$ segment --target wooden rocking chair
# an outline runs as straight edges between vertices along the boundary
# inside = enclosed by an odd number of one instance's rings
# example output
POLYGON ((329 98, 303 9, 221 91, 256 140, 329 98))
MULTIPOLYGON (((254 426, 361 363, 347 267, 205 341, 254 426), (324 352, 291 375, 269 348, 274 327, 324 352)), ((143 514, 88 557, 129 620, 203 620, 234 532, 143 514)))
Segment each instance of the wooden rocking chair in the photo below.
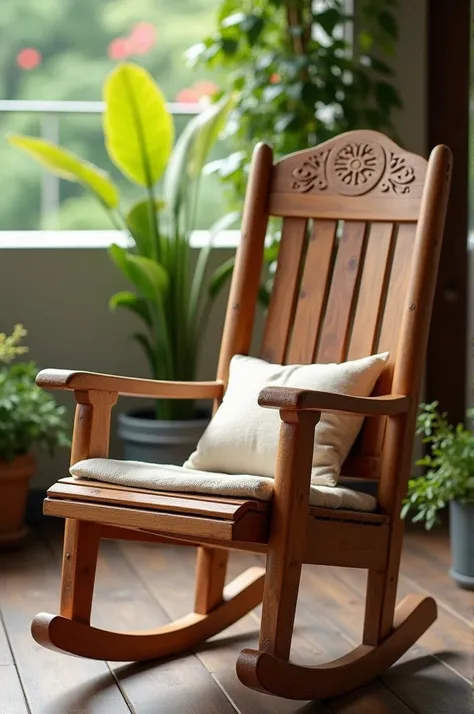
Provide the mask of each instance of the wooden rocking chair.
POLYGON ((384 136, 373 131, 354 131, 272 163, 272 150, 262 143, 255 149, 247 193, 242 229, 224 329, 216 382, 172 383, 80 372, 45 370, 36 381, 43 388, 72 390, 77 402, 71 462, 108 455, 110 415, 119 394, 156 398, 210 398, 218 404, 224 393, 231 356, 249 352, 262 267, 262 256, 268 216, 283 218, 279 261, 265 326, 261 358, 277 363, 339 362, 389 350, 390 360, 370 398, 279 387, 265 388, 259 397, 260 406, 280 409, 281 427, 273 499, 270 504, 252 500, 153 491, 65 478, 50 488, 43 512, 66 519, 60 615, 38 614, 31 628, 36 641, 47 647, 90 658, 124 661, 152 659, 185 651, 221 631, 263 601, 259 649, 243 649, 237 661, 238 676, 245 685, 264 692, 295 699, 317 699, 341 694, 374 678, 406 652, 437 617, 433 598, 412 594, 395 606, 403 531, 400 510, 412 462, 414 428, 449 189, 451 154, 445 146, 436 147, 428 160, 406 152, 384 136), (155 631, 128 633, 106 631, 91 626, 90 617, 99 538, 126 539, 199 545, 194 613, 155 631), (344 657, 317 667, 295 665, 288 660, 302 563, 369 569, 363 643, 344 657), (314 429, 322 411, 369 416, 343 469, 343 477, 378 480, 377 513, 366 513, 310 507, 308 502, 314 429), (225 587, 226 563, 232 548, 267 554, 266 569, 252 568, 225 587))

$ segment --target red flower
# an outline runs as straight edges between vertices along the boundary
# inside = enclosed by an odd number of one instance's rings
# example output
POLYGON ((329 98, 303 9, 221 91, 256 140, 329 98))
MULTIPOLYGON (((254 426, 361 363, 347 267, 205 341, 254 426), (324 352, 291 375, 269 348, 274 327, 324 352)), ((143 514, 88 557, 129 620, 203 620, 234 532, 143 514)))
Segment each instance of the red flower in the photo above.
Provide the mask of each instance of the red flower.
POLYGON ((135 25, 130 35, 130 43, 132 48, 132 52, 138 54, 144 54, 151 50, 156 40, 156 30, 152 23, 146 22, 140 22, 135 25))
POLYGON ((23 70, 29 70, 33 69, 39 65, 42 61, 42 57, 41 53, 37 50, 33 48, 23 48, 18 54, 16 58, 16 62, 19 67, 23 70))
POLYGON ((200 97, 199 93, 192 87, 180 90, 177 94, 175 98, 176 102, 185 103, 196 103, 199 101, 200 97))
POLYGON ((110 59, 117 60, 124 59, 131 53, 132 49, 128 38, 118 37, 113 40, 109 43, 107 52, 110 59))
POLYGON ((270 83, 273 84, 278 84, 281 80, 281 76, 277 73, 273 73, 270 77, 270 83))
POLYGON ((202 80, 194 83, 193 87, 199 95, 201 97, 208 97, 213 95, 220 89, 214 82, 207 80, 202 80))

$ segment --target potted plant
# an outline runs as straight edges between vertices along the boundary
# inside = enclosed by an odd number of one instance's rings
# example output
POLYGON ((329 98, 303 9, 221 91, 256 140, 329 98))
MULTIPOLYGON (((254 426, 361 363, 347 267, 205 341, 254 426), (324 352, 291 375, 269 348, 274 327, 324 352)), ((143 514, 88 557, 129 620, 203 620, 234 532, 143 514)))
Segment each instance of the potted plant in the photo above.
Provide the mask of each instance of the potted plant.
MULTIPOLYGON (((142 321, 143 329, 132 336, 144 350, 153 378, 167 380, 194 380, 200 346, 211 303, 229 276, 229 266, 225 264, 208 276, 208 262, 215 234, 235 223, 237 213, 227 214, 210 229, 208 243, 200 252, 193 271, 192 266, 191 234, 195 224, 201 174, 209 152, 215 143, 231 107, 231 98, 225 98, 206 108, 188 123, 173 149, 174 127, 162 93, 148 72, 137 65, 125 63, 114 69, 105 81, 103 126, 106 148, 111 159, 125 177, 145 190, 145 196, 131 206, 121 208, 118 187, 105 172, 67 150, 44 140, 11 134, 9 140, 60 177, 80 183, 94 195, 107 212, 116 228, 125 232, 129 240, 127 248, 114 243, 109 249, 109 256, 135 290, 123 290, 110 298, 110 307, 130 310, 142 321), (157 196, 157 184, 162 178, 162 197, 157 196)), ((119 416, 119 433, 125 442, 125 458, 166 463, 182 463, 194 448, 208 421, 208 416, 198 412, 193 402, 181 400, 159 400, 152 409, 119 416)))
MULTIPOLYGON (((412 522, 424 521, 427 530, 431 529, 438 519, 439 511, 449 504, 450 512, 450 529, 452 560, 450 574, 460 586, 474 590, 474 432, 461 424, 454 425, 449 424, 445 413, 438 412, 438 403, 422 404, 420 413, 417 420, 417 433, 423 436, 423 442, 429 445, 428 453, 416 463, 426 468, 425 474, 409 481, 408 493, 402 511, 402 518, 412 509, 416 511, 412 522)), ((468 417, 471 422, 474 416, 474 410, 468 410, 468 417)))
POLYGON ((51 396, 36 386, 35 379, 37 368, 33 362, 10 364, 17 357, 27 352, 27 348, 19 344, 27 333, 22 326, 17 324, 11 335, 0 334, 0 419, 0 547, 17 542, 26 534, 26 528, 24 522, 26 504, 30 481, 35 469, 35 462, 32 450, 34 446, 47 449, 52 455, 57 447, 69 445, 65 419, 65 409, 57 404, 51 396))

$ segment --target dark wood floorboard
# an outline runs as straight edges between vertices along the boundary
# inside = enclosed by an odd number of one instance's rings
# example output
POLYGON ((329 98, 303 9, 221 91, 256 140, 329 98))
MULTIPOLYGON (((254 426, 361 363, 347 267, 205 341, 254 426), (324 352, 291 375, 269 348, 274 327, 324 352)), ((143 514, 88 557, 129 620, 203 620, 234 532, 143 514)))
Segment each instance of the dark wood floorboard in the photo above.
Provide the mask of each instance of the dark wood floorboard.
POLYGON ((106 663, 64 656, 44 649, 35 643, 30 634, 30 622, 35 613, 43 611, 56 612, 58 605, 59 565, 53 553, 43 541, 40 534, 33 532, 24 547, 13 552, 0 554, 0 606, 4 623, 29 707, 32 714, 103 714, 107 712, 115 714, 130 714, 130 709, 126 703, 106 663))
MULTIPOLYGON (((165 712, 169 714, 182 714, 182 712, 214 714, 234 714, 234 709, 203 664, 191 654, 164 662, 158 667, 149 664, 109 663, 110 668, 124 697, 133 711, 142 714, 154 712, 165 712)), ((116 541, 101 541, 100 552, 96 581, 96 594, 93 606, 92 619, 97 625, 106 629, 137 630, 158 627, 169 622, 169 617, 149 591, 146 580, 139 579, 123 556, 116 541)), ((49 535, 51 546, 59 559, 61 555, 59 538, 49 535)), ((156 546, 153 550, 155 559, 161 555, 156 546)))
POLYGON ((446 531, 434 529, 431 533, 424 530, 411 532, 406 540, 402 561, 403 574, 412 581, 416 582, 417 586, 424 589, 435 596, 439 605, 450 611, 456 616, 471 625, 474 613, 474 596, 472 592, 453 586, 453 582, 449 575, 450 559, 449 541, 446 535, 446 531))
MULTIPOLYGON (((198 657, 229 697, 239 712, 286 714, 301 711, 302 702, 283 701, 250 690, 240 684, 235 673, 235 662, 240 651, 245 647, 255 647, 258 643, 259 618, 252 614, 247 616, 227 630, 214 638, 196 652, 198 657)), ((169 557, 156 563, 155 548, 152 544, 122 543, 121 547, 128 561, 134 569, 138 577, 146 580, 150 589, 168 613, 170 619, 179 618, 192 610, 195 554, 192 549, 179 547, 169 549, 169 557)), ((231 579, 248 566, 261 562, 254 556, 237 553, 231 559, 229 573, 231 579)), ((322 704, 316 703, 306 710, 319 714, 327 714, 327 710, 322 704)))
MULTIPOLYGON (((467 714, 472 711, 472 593, 457 589, 447 574, 449 552, 447 533, 407 533, 399 591, 399 597, 410 591, 428 592, 438 598, 439 620, 400 661, 381 678, 353 693, 323 702, 294 702, 261 695, 242 686, 235 675, 235 659, 242 648, 258 644, 259 608, 188 656, 144 665, 94 662, 53 653, 36 646, 28 631, 32 615, 41 610, 53 612, 57 609, 62 530, 56 524, 35 532, 23 549, 0 555, 0 611, 4 622, 0 629, 0 713, 5 714, 183 714, 233 714, 414 714, 467 714)), ((193 606, 194 549, 102 541, 101 546, 92 619, 100 626, 123 630, 150 628, 187 613, 193 606)), ((316 664, 339 656, 357 644, 360 637, 365 575, 362 571, 305 566, 303 574, 292 648, 293 661, 316 664)), ((230 577, 261 561, 259 556, 235 553, 231 556, 230 577)))
POLYGON ((0 619, 0 696, 1 710, 2 714, 29 714, 29 710, 26 703, 18 672, 16 667, 2 620, 0 619))

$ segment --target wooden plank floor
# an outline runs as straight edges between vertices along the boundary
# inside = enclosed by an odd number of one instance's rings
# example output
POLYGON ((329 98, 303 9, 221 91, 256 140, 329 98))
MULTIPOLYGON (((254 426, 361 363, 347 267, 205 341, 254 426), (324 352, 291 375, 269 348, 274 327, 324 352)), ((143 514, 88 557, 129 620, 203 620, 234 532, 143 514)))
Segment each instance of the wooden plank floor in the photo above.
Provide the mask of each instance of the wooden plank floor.
MULTIPOLYGON (((257 645, 259 614, 258 609, 192 654, 164 661, 140 665, 89 661, 43 650, 31 639, 29 627, 32 616, 42 610, 57 612, 62 532, 57 525, 34 530, 24 548, 0 555, 0 714, 211 714, 305 713, 326 714, 466 714, 472 711, 473 642, 472 637, 473 594, 456 588, 448 576, 449 548, 446 532, 409 532, 406 537, 399 591, 400 597, 410 591, 431 593, 438 599, 439 619, 412 649, 380 679, 352 694, 322 702, 293 702, 255 693, 240 684, 235 673, 235 660, 242 647, 257 645)), ((150 628, 186 614, 192 608, 194 549, 107 541, 102 541, 92 619, 100 626, 124 630, 150 628)), ((316 663, 338 657, 359 642, 365 579, 363 571, 305 566, 291 657, 295 662, 316 663)), ((260 556, 234 553, 231 557, 230 577, 261 561, 260 556)))

